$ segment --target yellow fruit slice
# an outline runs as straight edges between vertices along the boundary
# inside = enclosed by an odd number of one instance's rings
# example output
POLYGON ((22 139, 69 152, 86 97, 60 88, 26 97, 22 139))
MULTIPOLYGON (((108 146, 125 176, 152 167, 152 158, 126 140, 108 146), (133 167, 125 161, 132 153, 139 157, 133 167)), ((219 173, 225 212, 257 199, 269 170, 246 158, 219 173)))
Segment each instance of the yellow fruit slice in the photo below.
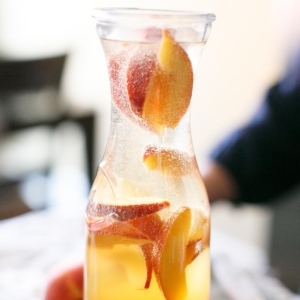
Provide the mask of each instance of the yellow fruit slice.
POLYGON ((146 289, 150 286, 152 274, 152 255, 153 243, 149 242, 145 236, 136 232, 139 232, 130 226, 126 228, 125 222, 121 224, 124 226, 120 233, 120 228, 116 232, 111 228, 108 229, 113 231, 109 234, 116 233, 124 234, 122 235, 102 235, 100 230, 100 234, 89 234, 88 239, 88 246, 96 250, 101 251, 101 256, 104 259, 110 260, 117 266, 121 266, 125 268, 129 280, 133 288, 138 289, 146 289))
POLYGON ((168 31, 164 30, 160 49, 158 55, 158 64, 150 79, 146 93, 142 109, 142 117, 157 133, 161 134, 164 132, 164 128, 175 128, 178 124, 188 109, 192 95, 193 81, 193 73, 191 61, 185 51, 170 35, 168 31))
POLYGON ((186 265, 190 264, 204 249, 207 245, 204 245, 205 238, 206 240, 208 235, 209 238, 209 223, 208 218, 204 215, 202 211, 198 209, 194 209, 193 212, 193 219, 191 231, 186 251, 186 265))
POLYGON ((192 166, 192 158, 186 153, 171 149, 167 148, 160 148, 153 146, 149 146, 151 147, 147 147, 143 157, 143 161, 148 171, 156 170, 169 176, 174 177, 180 177, 185 175, 191 172, 192 166))
POLYGON ((190 208, 182 207, 172 215, 165 223, 162 233, 158 238, 157 244, 155 245, 153 263, 154 271, 159 285, 164 295, 167 300, 183 300, 187 294, 187 289, 185 271, 186 248, 188 243, 192 219, 192 214, 190 208))
POLYGON ((193 219, 190 237, 189 240, 190 242, 195 241, 202 240, 204 236, 206 227, 207 227, 208 221, 208 219, 200 209, 193 209, 193 219))
POLYGON ((132 245, 120 248, 120 252, 114 251, 116 260, 115 261, 116 264, 120 263, 124 266, 130 283, 133 289, 145 289, 149 288, 151 279, 152 270, 151 265, 147 264, 145 255, 142 248, 132 245))

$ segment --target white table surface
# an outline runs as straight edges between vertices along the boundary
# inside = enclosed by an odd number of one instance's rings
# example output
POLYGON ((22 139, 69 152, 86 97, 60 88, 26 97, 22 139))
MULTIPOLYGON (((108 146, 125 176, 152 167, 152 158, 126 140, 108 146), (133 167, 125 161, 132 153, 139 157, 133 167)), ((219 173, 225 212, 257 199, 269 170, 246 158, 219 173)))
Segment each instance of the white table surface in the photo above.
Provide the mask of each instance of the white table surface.
MULTIPOLYGON (((84 260, 84 237, 85 231, 83 207, 75 207, 69 211, 50 210, 30 213, 6 220, 0 221, 0 300, 42 300, 45 287, 49 273, 54 269, 62 265, 72 264, 84 260)), ((262 299, 279 300, 299 300, 300 297, 292 294, 281 285, 279 281, 266 275, 268 270, 268 261, 264 252, 248 244, 221 232, 213 231, 211 244, 212 270, 213 274, 211 300, 258 300, 262 299)))

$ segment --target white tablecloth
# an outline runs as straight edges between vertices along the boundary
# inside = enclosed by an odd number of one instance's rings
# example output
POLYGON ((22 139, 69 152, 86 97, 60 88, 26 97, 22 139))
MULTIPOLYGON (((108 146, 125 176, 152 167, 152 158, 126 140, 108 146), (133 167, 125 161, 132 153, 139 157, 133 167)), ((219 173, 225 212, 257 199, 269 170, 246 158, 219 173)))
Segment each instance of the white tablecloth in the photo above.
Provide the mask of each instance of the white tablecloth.
POLYGON ((68 212, 52 211, 46 211, 29 213, 24 215, 0 222, 0 300, 39 300, 43 299, 43 294, 49 273, 61 264, 70 264, 79 260, 83 261, 84 257, 84 232, 83 213, 76 209, 68 212))
MULTIPOLYGON (((24 215, 0 222, 0 300, 42 300, 45 287, 49 273, 58 266, 70 264, 84 260, 84 236, 85 232, 84 221, 84 207, 75 207, 69 211, 57 211, 53 210, 29 213, 24 215)), ((266 256, 261 250, 227 235, 221 232, 212 232, 212 241, 211 245, 213 278, 211 300, 224 300, 228 299, 239 300, 257 300, 261 299, 280 300, 300 299, 285 289, 279 281, 266 275, 268 266, 266 256)))

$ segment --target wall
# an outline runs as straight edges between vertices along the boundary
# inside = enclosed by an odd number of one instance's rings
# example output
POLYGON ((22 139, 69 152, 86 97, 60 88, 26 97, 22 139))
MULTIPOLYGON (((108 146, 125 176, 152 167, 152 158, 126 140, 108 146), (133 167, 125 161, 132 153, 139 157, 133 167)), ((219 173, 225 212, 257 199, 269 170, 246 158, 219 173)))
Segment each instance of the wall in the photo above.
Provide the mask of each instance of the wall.
POLYGON ((71 52, 64 78, 63 91, 65 100, 80 108, 95 108, 101 115, 98 152, 100 160, 103 152, 109 125, 110 104, 107 74, 102 50, 94 29, 94 25, 89 15, 92 6, 119 6, 193 10, 214 12, 217 16, 210 39, 203 54, 195 84, 192 111, 192 127, 195 149, 199 160, 202 161, 211 147, 218 141, 221 136, 248 119, 259 102, 267 86, 275 80, 284 66, 286 50, 275 32, 276 27, 271 27, 270 16, 276 0, 256 0, 252 1, 240 0, 209 0, 163 1, 153 0, 149 3, 133 0, 118 0, 104 1, 62 0, 43 1, 33 0, 0 0, 0 54, 4 57, 25 57, 42 56, 66 51, 71 52))

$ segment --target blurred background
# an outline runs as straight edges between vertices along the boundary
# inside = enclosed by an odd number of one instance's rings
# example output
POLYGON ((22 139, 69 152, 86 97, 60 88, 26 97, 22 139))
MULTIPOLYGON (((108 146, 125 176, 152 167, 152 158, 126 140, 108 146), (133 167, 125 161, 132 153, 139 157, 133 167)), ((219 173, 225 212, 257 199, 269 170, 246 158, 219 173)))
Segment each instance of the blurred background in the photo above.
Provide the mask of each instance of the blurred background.
MULTIPOLYGON (((299 7, 294 0, 205 0, 165 1, 153 0, 148 3, 135 0, 86 1, 82 0, 0 0, 0 220, 30 211, 51 207, 69 207, 86 201, 91 182, 104 151, 110 125, 110 92, 104 56, 89 11, 93 7, 117 6, 191 10, 215 13, 217 17, 210 38, 202 55, 196 80, 192 103, 192 131, 195 151, 200 168, 204 168, 210 151, 225 134, 248 121, 261 101, 267 88, 282 76, 300 38, 299 7)), ((212 206, 212 228, 221 228, 233 235, 270 251, 277 209, 259 206, 246 206, 235 208, 226 202, 212 206)), ((292 201, 287 201, 293 212, 300 205, 293 200, 295 196, 291 195, 292 201)), ((281 207, 283 218, 288 218, 290 211, 281 207)))

